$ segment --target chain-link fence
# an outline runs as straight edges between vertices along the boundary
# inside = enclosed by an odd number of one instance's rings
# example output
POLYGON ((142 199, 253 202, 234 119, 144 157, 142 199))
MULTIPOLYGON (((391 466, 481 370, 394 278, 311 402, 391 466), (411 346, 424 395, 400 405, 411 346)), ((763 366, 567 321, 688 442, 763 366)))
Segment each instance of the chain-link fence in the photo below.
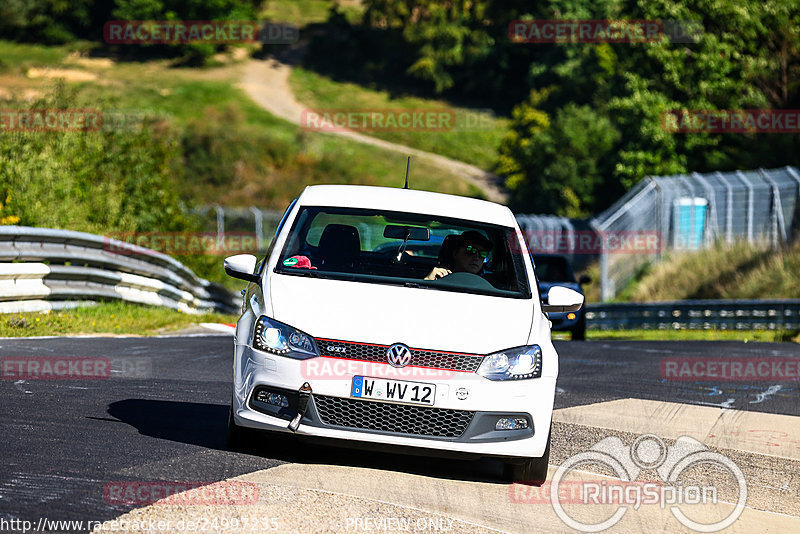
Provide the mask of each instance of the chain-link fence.
POLYGON ((720 240, 729 243, 739 240, 774 246, 796 240, 800 229, 800 174, 796 168, 785 167, 780 169, 725 172, 654 177, 648 177, 640 182, 610 208, 588 222, 592 232, 565 239, 564 234, 587 221, 572 221, 550 216, 517 216, 532 251, 565 253, 573 258, 600 259, 602 299, 606 301, 614 298, 646 263, 658 260, 664 250, 697 250, 708 247, 720 240), (546 236, 554 236, 544 240, 540 234, 544 231, 546 236), (558 220, 559 230, 552 222, 558 220))
POLYGON ((257 243, 258 252, 263 253, 269 245, 276 230, 282 216, 282 212, 271 210, 263 210, 256 207, 243 208, 225 207, 217 205, 200 208, 194 211, 203 221, 205 231, 215 231, 218 237, 227 233, 248 234, 254 234, 257 243))

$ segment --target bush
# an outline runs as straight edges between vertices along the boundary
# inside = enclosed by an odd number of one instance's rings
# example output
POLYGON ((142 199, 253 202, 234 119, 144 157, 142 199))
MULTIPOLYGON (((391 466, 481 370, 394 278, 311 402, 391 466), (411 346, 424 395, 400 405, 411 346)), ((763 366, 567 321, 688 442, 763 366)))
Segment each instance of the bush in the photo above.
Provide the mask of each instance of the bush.
MULTIPOLYGON (((4 132, 0 139, 0 193, 6 196, 0 216, 16 218, 17 224, 103 233, 110 230, 120 232, 173 231, 190 229, 193 225, 180 200, 174 178, 181 175, 181 149, 177 134, 165 123, 151 122, 142 125, 138 131, 4 132)), ((61 109, 76 108, 73 95, 60 84, 52 95, 26 107, 32 109, 61 109)))

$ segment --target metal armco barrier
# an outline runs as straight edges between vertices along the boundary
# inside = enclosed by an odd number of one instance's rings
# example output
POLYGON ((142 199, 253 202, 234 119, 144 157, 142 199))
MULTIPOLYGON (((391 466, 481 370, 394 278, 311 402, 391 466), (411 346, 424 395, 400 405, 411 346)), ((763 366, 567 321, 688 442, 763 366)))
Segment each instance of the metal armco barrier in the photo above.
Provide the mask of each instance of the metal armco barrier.
POLYGON ((234 313, 240 309, 240 299, 224 287, 200 278, 178 261, 164 254, 110 238, 81 232, 18 226, 0 226, 0 313, 69 308, 72 301, 83 301, 117 299, 140 303, 164 306, 192 313, 211 311, 234 313))
POLYGON ((765 330, 793 330, 800 329, 800 299, 776 300, 697 300, 643 303, 589 304, 586 311, 587 328, 591 330, 672 329, 765 330))

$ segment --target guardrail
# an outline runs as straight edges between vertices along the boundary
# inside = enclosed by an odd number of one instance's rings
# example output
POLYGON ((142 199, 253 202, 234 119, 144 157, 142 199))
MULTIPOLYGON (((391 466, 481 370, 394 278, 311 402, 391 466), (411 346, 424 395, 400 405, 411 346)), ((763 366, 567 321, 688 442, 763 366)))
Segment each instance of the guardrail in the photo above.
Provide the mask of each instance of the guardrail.
POLYGON ((789 330, 800 330, 800 299, 782 299, 778 300, 697 300, 643 303, 589 304, 586 311, 587 329, 594 330, 669 329, 789 330))
POLYGON ((168 307, 192 313, 211 311, 234 313, 240 309, 240 298, 225 288, 198 277, 188 268, 173 258, 158 252, 110 238, 81 232, 18 226, 0 226, 0 313, 57 309, 75 306, 77 300, 85 303, 94 299, 116 299, 168 307))

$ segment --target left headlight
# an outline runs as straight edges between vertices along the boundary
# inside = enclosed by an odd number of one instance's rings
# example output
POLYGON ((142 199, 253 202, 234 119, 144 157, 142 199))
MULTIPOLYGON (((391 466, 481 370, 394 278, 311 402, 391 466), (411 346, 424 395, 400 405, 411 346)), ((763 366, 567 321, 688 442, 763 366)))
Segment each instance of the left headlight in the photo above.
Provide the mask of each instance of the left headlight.
POLYGON ((319 355, 315 342, 310 336, 290 326, 261 315, 256 322, 253 339, 253 347, 258 350, 295 359, 308 359, 319 355))
POLYGON ((476 373, 491 380, 513 380, 535 378, 541 377, 542 371, 542 352, 539 345, 530 345, 505 350, 485 356, 476 373))

